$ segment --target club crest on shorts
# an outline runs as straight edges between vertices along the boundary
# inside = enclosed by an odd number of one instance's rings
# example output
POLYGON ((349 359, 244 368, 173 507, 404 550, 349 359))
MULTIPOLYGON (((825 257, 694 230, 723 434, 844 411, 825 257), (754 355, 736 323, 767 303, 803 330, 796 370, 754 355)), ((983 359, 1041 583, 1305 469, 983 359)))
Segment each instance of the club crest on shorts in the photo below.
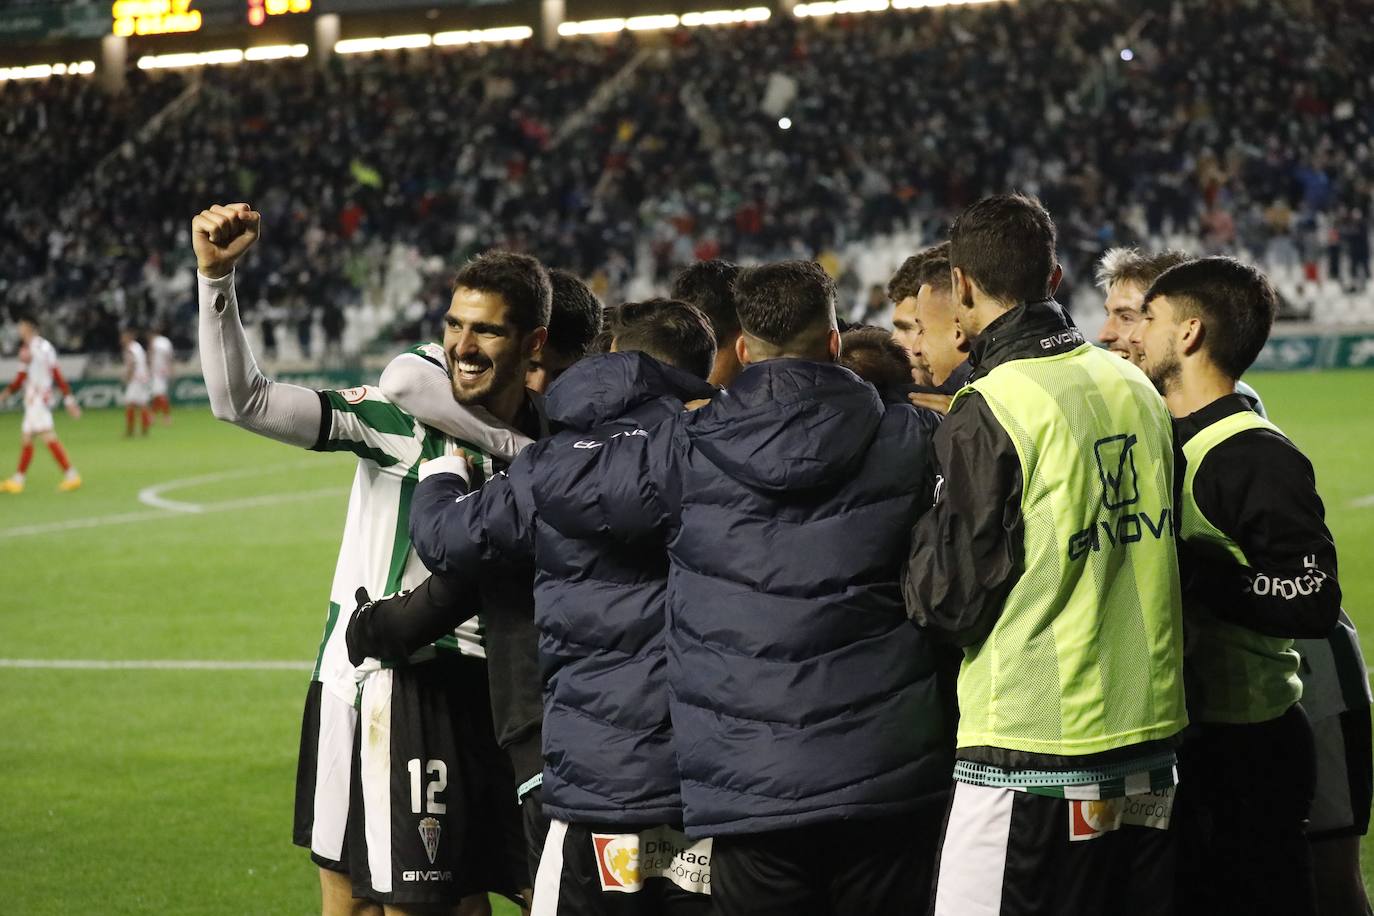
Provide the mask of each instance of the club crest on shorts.
POLYGON ((638 892, 641 888, 639 838, 637 834, 604 835, 594 833, 591 837, 598 865, 598 871, 602 890, 626 893, 638 892))
POLYGON ((645 882, 651 879, 666 879, 685 891, 709 895, 712 841, 709 837, 693 841, 680 831, 663 824, 634 834, 590 834, 597 861, 601 890, 632 894, 642 889, 645 882))
POLYGON ((419 822, 419 830, 430 864, 434 864, 436 859, 441 830, 440 822, 436 818, 426 817, 419 822))
POLYGON ((1121 825, 1125 802, 1120 798, 1096 800, 1069 800, 1069 841, 1091 840, 1118 829, 1121 825))

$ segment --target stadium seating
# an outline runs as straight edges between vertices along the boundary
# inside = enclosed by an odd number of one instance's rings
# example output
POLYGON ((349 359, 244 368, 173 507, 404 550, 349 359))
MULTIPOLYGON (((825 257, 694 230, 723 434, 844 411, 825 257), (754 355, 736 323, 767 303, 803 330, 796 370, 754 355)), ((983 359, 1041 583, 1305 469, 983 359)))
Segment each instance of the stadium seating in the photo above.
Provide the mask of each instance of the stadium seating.
POLYGON ((1170 8, 1146 2, 1084 1, 905 11, 816 19, 776 15, 766 24, 563 41, 550 51, 532 46, 424 50, 333 58, 322 71, 314 58, 205 69, 201 82, 135 72, 125 95, 108 100, 82 78, 0 86, 0 310, 38 305, 65 318, 53 334, 64 349, 110 350, 119 322, 170 318, 187 342, 192 315, 185 224, 209 201, 249 199, 266 214, 271 237, 241 273, 242 300, 269 341, 295 336, 318 356, 323 327, 337 349, 358 350, 379 334, 407 335, 444 300, 446 278, 463 256, 491 246, 516 247, 587 275, 610 299, 661 289, 670 271, 696 257, 816 256, 835 269, 849 303, 859 303, 902 253, 936 236, 954 213, 982 193, 1014 187, 1038 193, 1056 217, 1070 287, 1087 288, 1092 261, 1106 246, 1135 241, 1241 254, 1269 265, 1290 298, 1313 306, 1314 318, 1343 323, 1374 320, 1366 288, 1374 165, 1373 3, 1337 0, 1312 5, 1178 0, 1170 8))

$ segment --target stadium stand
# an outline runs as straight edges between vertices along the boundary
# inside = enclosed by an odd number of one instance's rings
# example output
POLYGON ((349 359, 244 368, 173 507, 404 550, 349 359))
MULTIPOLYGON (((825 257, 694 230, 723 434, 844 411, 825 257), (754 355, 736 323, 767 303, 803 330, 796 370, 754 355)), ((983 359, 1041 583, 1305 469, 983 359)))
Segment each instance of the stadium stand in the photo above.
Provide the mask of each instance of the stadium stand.
POLYGON ((111 351, 119 323, 170 319, 181 346, 188 342, 193 308, 185 245, 186 221, 206 200, 249 199, 265 212, 277 238, 247 265, 239 287, 268 352, 356 352, 380 334, 406 336, 442 301, 447 278, 464 256, 494 246, 518 248, 586 275, 607 299, 641 297, 663 287, 671 270, 697 257, 817 257, 837 276, 855 318, 874 318, 867 294, 904 256, 940 232, 951 214, 983 193, 1014 187, 1038 194, 1057 218, 1070 290, 1090 288, 1091 263, 1109 245, 1134 242, 1239 254, 1268 265, 1298 315, 1329 324, 1370 322, 1370 211, 1374 180, 1374 34, 1370 0, 1288 4, 1178 0, 1171 5, 1086 0, 1053 4, 996 4, 812 19, 777 14, 764 24, 561 41, 550 51, 527 45, 395 52, 332 58, 322 71, 313 58, 203 69, 196 78, 133 71, 125 93, 109 99, 81 77, 0 85, 0 299, 9 310, 38 305, 60 316, 55 340, 64 350, 111 351), (112 251, 104 236, 139 240, 112 251))

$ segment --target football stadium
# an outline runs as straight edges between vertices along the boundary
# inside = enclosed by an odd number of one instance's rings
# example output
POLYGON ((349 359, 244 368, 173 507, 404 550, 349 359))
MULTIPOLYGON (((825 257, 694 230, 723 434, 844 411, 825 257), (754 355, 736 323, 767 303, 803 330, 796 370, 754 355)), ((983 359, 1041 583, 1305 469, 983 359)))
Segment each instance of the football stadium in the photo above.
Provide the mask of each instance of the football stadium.
POLYGON ((823 0, 727 9, 710 0, 0 0, 0 913, 29 914, 916 914, 1244 914, 1372 916, 1370 687, 1360 638, 1374 640, 1374 0, 823 0))

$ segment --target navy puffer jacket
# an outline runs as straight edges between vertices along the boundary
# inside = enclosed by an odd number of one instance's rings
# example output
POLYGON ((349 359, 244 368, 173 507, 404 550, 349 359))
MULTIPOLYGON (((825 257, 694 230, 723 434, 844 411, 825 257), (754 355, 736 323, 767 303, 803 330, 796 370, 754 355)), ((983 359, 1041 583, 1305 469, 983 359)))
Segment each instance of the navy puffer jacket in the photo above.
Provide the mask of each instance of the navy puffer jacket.
POLYGON ((556 500, 558 495, 538 492, 556 464, 598 446, 613 436, 655 424, 683 411, 683 402, 717 394, 706 382, 638 352, 589 357, 566 371, 550 389, 546 404, 549 418, 565 430, 526 449, 505 475, 493 478, 471 496, 455 502, 467 489, 456 475, 431 476, 417 485, 411 512, 412 540, 421 558, 436 574, 481 568, 483 575, 498 574, 500 560, 535 560, 535 619, 543 684, 544 813, 563 821, 638 826, 681 823, 681 799, 668 710, 665 641, 667 559, 662 543, 623 544, 606 538, 568 539, 544 525, 532 509, 536 498, 556 500))
POLYGON ((663 537, 669 546, 669 684, 687 833, 697 836, 763 832, 840 819, 897 815, 940 801, 950 784, 952 747, 930 643, 907 621, 898 580, 914 522, 932 501, 932 415, 905 405, 884 406, 874 389, 840 366, 783 358, 751 366, 712 404, 577 454, 541 483, 535 502, 542 522, 566 534, 614 536, 632 543, 663 537))

